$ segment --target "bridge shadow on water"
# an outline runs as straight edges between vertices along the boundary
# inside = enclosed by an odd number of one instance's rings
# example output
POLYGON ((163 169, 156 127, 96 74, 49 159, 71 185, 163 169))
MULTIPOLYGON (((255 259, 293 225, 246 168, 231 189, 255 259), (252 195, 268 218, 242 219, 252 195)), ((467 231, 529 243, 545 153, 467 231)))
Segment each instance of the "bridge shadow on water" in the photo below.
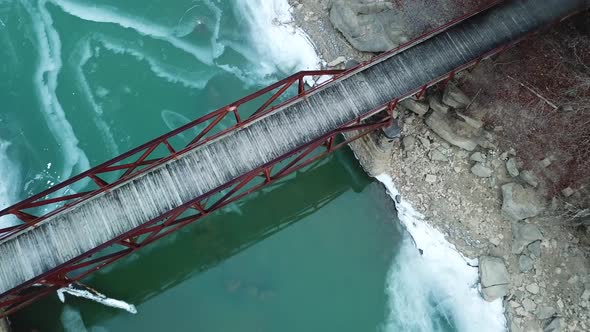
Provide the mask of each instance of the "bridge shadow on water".
MULTIPOLYGON (((224 261, 314 213, 348 191, 361 192, 372 182, 362 171, 351 152, 345 148, 293 174, 271 186, 264 188, 184 229, 147 247, 135 254, 122 260, 84 280, 85 284, 113 297, 138 305, 142 304, 176 286, 195 275, 218 265, 224 261)), ((58 320, 64 307, 55 296, 50 296, 13 316, 14 324, 18 331, 20 326, 27 331, 26 327, 56 325, 48 322, 58 320)), ((98 324, 120 313, 115 309, 110 310, 101 310, 84 322, 88 325, 98 324)), ((82 309, 100 305, 88 301, 67 296, 66 302, 82 309)))

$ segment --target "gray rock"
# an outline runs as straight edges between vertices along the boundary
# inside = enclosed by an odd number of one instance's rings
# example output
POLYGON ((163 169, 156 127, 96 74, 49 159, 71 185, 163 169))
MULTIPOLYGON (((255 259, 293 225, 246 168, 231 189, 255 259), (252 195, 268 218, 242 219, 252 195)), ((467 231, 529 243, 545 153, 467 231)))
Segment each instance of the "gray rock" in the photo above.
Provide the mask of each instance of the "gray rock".
POLYGON ((525 255, 521 255, 519 258, 519 267, 521 272, 525 273, 531 271, 533 268, 533 260, 527 256, 525 255))
POLYGON ((523 332, 522 328, 517 324, 513 321, 510 323, 510 327, 509 331, 512 332, 523 332))
POLYGON ((545 204, 533 189, 529 188, 525 189, 522 185, 514 183, 510 183, 502 186, 503 203, 502 206, 502 215, 506 218, 515 221, 523 220, 523 219, 535 217, 543 211, 545 204))
MULTIPOLYGON (((480 127, 472 122, 472 123, 469 124, 481 133, 477 140, 477 143, 481 146, 486 149, 490 149, 497 150, 497 146, 493 143, 495 140, 495 135, 490 132, 483 130, 483 122, 481 122, 481 127, 480 127), (481 128, 479 129, 476 128, 481 128)), ((480 121, 478 120, 474 120, 479 123, 480 121)))
POLYGON ((443 95, 442 102, 445 104, 454 108, 463 108, 467 106, 471 103, 471 99, 462 91, 454 84, 448 84, 443 95))
POLYGON ((479 129, 483 127, 483 122, 481 121, 466 115, 460 112, 455 113, 466 122, 465 123, 469 125, 474 128, 479 129))
POLYGON ((581 297, 582 300, 586 301, 590 300, 590 289, 588 288, 586 288, 582 294, 581 297))
POLYGON ((416 143, 416 139, 412 136, 405 136, 402 141, 403 147, 405 151, 412 151, 414 148, 416 143))
POLYGON ((528 285, 524 288, 530 293, 535 295, 539 293, 539 288, 538 284, 534 283, 528 285))
POLYGON ((523 308, 530 313, 534 312, 537 306, 531 299, 527 298, 522 301, 523 308))
POLYGON ((411 111, 421 117, 422 117, 427 113, 429 109, 429 105, 423 102, 419 101, 416 100, 412 98, 408 98, 400 102, 400 105, 405 108, 411 111))
POLYGON ((515 177, 519 176, 520 172, 519 172, 515 158, 509 158, 507 162, 506 163, 506 168, 511 177, 515 177))
POLYGON ((537 187, 539 183, 537 178, 532 171, 527 170, 523 170, 525 171, 520 172, 520 178, 526 183, 535 188, 537 187))
MULTIPOLYGON (((390 125, 382 128, 381 131, 383 135, 387 140, 387 142, 390 142, 397 139, 401 137, 402 128, 400 127, 399 122, 396 118, 390 125)), ((386 146, 382 144, 386 143, 386 141, 384 140, 380 140, 379 142, 381 146, 386 146)))
POLYGON ((419 136, 418 137, 423 147, 427 150, 429 150, 431 146, 431 143, 429 139, 425 137, 419 136))
POLYGON ((550 306, 542 306, 537 309, 535 313, 536 317, 541 320, 545 320, 550 318, 554 316, 556 313, 556 309, 550 306))
POLYGON ((367 3, 361 0, 334 0, 332 6, 330 13, 330 19, 334 27, 339 30, 350 43, 358 50, 368 52, 383 52, 396 47, 408 39, 403 35, 400 23, 400 17, 394 10, 394 5, 390 2, 377 2, 367 3))
POLYGON ((357 60, 351 59, 352 60, 348 60, 345 64, 345 68, 347 69, 350 69, 355 67, 360 64, 357 60))
POLYGON ((430 151, 428 155, 431 160, 434 161, 448 161, 448 157, 438 150, 436 149, 431 151, 430 151))
POLYGON ((552 159, 549 157, 546 158, 540 161, 540 166, 541 168, 545 168, 549 167, 552 163, 552 159))
POLYGON ((572 196, 574 194, 574 190, 570 187, 566 187, 568 188, 563 189, 561 192, 563 196, 567 198, 568 197, 572 196))
POLYGON ((556 317, 545 327, 543 331, 546 332, 561 332, 562 330, 561 322, 561 318, 557 317, 556 317))
POLYGON ((522 222, 513 222, 512 227, 512 235, 513 239, 512 244, 512 254, 519 254, 530 244, 536 241, 539 241, 543 239, 543 237, 539 229, 534 225, 522 222))
POLYGON ((527 248, 533 258, 540 258, 541 256, 541 242, 540 240, 530 243, 527 247, 527 248))
POLYGON ((509 275, 504 262, 500 257, 484 256, 479 259, 479 273, 481 281, 483 297, 488 301, 492 301, 498 298, 506 296, 509 290, 509 275))
POLYGON ((469 151, 473 151, 477 147, 478 133, 474 128, 470 127, 464 123, 451 118, 451 117, 438 112, 434 112, 426 119, 426 123, 431 130, 449 143, 456 146, 469 151))
POLYGON ((340 56, 335 59, 327 64, 329 68, 330 67, 335 67, 340 65, 346 62, 346 58, 344 56, 340 56))
POLYGON ((470 156, 470 160, 473 161, 479 162, 481 163, 485 162, 486 159, 484 155, 480 152, 475 152, 470 156))
POLYGON ((486 301, 491 302, 499 298, 503 298, 509 294, 509 285, 507 284, 500 284, 502 285, 497 285, 484 288, 482 288, 482 296, 486 301))
POLYGON ((446 115, 450 109, 450 107, 442 103, 438 97, 432 96, 430 97, 429 98, 429 105, 431 109, 435 112, 437 112, 446 115))
POLYGON ((428 174, 427 176, 426 174, 425 180, 426 182, 431 183, 436 183, 437 179, 438 178, 434 175, 428 174))
POLYGON ((482 178, 487 178, 492 176, 493 172, 490 168, 485 167, 483 164, 478 162, 471 168, 471 172, 475 175, 482 178))

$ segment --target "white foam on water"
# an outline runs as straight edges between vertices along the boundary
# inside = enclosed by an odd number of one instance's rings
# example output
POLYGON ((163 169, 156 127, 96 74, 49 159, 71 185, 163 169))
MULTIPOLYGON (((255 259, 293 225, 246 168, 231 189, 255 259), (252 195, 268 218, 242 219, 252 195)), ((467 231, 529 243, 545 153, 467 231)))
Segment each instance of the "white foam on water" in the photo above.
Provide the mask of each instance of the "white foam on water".
MULTIPOLYGON (((89 168, 89 163, 85 154, 78 146, 78 140, 71 125, 68 121, 56 93, 58 82, 58 76, 62 67, 60 38, 53 26, 53 21, 46 7, 46 0, 41 0, 35 5, 29 0, 22 0, 21 3, 30 16, 37 48, 39 53, 39 59, 33 79, 37 94, 41 104, 41 109, 49 129, 62 149, 64 158, 63 167, 60 177, 64 179, 70 177, 74 171, 82 171, 89 168)), ((72 188, 76 190, 80 188, 72 188)))
MULTIPOLYGON (((19 188, 21 188, 20 179, 20 170, 18 166, 8 155, 8 150, 11 145, 11 143, 0 139, 0 210, 12 205, 15 201, 19 193, 19 188)), ((3 228, 13 226, 19 223, 15 217, 11 216, 0 217, 0 228, 3 228)))
POLYGON ((178 48, 194 56, 194 58, 203 63, 209 65, 213 65, 213 60, 215 56, 214 48, 196 46, 175 36, 174 28, 166 27, 135 16, 114 10, 108 7, 102 7, 97 5, 83 4, 67 0, 50 0, 65 12, 84 20, 101 23, 109 23, 116 24, 124 28, 132 29, 142 35, 165 41, 178 48))
POLYGON ((390 300, 390 316, 384 327, 384 331, 446 331, 449 326, 458 331, 494 332, 507 330, 502 299, 487 303, 480 295, 477 261, 468 259, 446 240, 443 234, 432 227, 424 220, 424 216, 414 210, 410 203, 399 197, 399 193, 390 177, 383 174, 375 178, 383 183, 396 204, 399 219, 413 238, 406 238, 389 272, 387 290, 390 300))
POLYGON ((289 74, 299 71, 316 69, 320 68, 320 59, 311 41, 305 33, 294 24, 290 6, 287 0, 235 0, 236 17, 244 18, 249 30, 249 37, 248 44, 254 47, 254 55, 248 53, 249 48, 244 49, 234 45, 233 48, 248 58, 256 58, 253 62, 257 67, 257 74, 264 76, 271 75, 278 71, 289 74))

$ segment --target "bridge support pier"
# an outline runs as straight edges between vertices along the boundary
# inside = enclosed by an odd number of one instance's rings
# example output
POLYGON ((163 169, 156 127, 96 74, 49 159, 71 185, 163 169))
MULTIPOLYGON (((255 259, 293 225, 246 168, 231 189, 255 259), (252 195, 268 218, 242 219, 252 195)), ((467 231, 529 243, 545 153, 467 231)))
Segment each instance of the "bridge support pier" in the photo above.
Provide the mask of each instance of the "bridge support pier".
POLYGON ((0 332, 11 332, 11 329, 7 318, 0 318, 0 332))

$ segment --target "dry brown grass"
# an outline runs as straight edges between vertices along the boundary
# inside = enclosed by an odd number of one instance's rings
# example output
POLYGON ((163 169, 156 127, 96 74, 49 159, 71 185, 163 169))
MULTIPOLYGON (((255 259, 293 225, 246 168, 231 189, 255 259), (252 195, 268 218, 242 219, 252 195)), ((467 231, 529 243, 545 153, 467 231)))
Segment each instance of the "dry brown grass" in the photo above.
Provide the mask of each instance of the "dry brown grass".
MULTIPOLYGON (((584 13, 565 22, 544 33, 525 42, 497 57, 494 61, 477 68, 465 83, 464 88, 473 95, 478 91, 482 91, 477 103, 487 106, 483 121, 486 125, 499 131, 501 149, 515 148, 519 159, 525 168, 535 171, 540 178, 548 198, 555 197, 565 188, 581 189, 590 187, 590 13, 584 13), (539 161, 551 155, 555 161, 546 169, 539 166, 539 161)), ((586 191, 578 200, 590 204, 586 191)), ((585 209, 582 204, 578 209, 585 209)))

